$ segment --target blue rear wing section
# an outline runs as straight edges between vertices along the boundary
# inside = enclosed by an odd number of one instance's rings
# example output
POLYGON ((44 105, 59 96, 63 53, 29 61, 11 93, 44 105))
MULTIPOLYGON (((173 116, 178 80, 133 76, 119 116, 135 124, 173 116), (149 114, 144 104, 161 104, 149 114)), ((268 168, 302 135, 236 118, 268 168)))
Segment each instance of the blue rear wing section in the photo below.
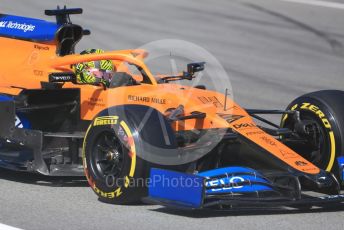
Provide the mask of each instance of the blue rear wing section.
POLYGON ((55 35, 60 26, 55 23, 43 20, 37 19, 18 16, 0 14, 0 36, 20 39, 27 40, 42 42, 50 42, 55 40, 55 35))

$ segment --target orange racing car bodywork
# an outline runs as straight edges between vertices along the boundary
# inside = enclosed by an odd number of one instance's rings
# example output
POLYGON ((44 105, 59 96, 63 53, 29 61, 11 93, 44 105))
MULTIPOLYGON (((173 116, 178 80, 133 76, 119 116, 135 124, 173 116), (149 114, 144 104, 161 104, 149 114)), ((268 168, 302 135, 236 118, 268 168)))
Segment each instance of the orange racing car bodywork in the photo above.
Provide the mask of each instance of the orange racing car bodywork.
POLYGON ((203 112, 207 114, 206 118, 181 121, 177 121, 172 125, 176 131, 198 129, 231 128, 252 141, 297 170, 313 174, 319 173, 319 169, 286 146, 279 142, 274 142, 275 145, 270 144, 268 140, 273 140, 271 136, 259 129, 247 112, 229 98, 226 99, 226 110, 224 110, 224 95, 220 93, 173 84, 158 84, 144 63, 142 57, 147 54, 142 50, 128 50, 107 52, 102 54, 96 54, 82 55, 74 54, 61 57, 56 56, 56 45, 17 40, 0 36, 0 44, 2 52, 6 53, 6 59, 0 63, 1 74, 0 79, 1 92, 12 95, 18 95, 24 89, 41 89, 41 82, 47 82, 50 73, 71 71, 71 65, 94 60, 112 60, 120 68, 122 62, 127 62, 141 67, 149 77, 150 83, 133 86, 116 88, 104 90, 102 86, 81 85, 70 83, 65 83, 62 88, 79 88, 81 108, 80 118, 84 120, 92 120, 101 111, 113 106, 129 104, 136 104, 145 105, 154 108, 163 113, 170 108, 177 108, 180 104, 184 106, 186 116, 194 111, 203 112), (239 120, 228 123, 223 117, 242 116, 239 120), (306 162, 306 165, 296 165, 298 161, 306 162), (15 77, 12 76, 15 69, 15 77))
MULTIPOLYGON (((105 52, 100 54, 74 54, 74 46, 81 38, 84 31, 81 27, 58 18, 60 20, 53 39, 30 39, 19 36, 15 37, 11 36, 5 30, 0 37, 0 47, 2 59, 0 63, 0 93, 5 99, 0 103, 3 110, 9 112, 2 115, 7 122, 0 124, 0 137, 11 143, 19 143, 34 150, 33 162, 20 166, 49 175, 63 169, 46 166, 47 160, 42 157, 43 140, 49 142, 56 150, 55 138, 66 138, 64 146, 68 146, 70 152, 73 147, 75 151, 70 158, 72 163, 77 163, 81 144, 77 140, 83 139, 86 129, 97 116, 103 111, 117 106, 138 105, 154 109, 167 118, 179 108, 182 112, 178 114, 179 118, 175 119, 169 119, 169 124, 175 133, 180 133, 189 131, 216 130, 224 135, 229 131, 240 137, 243 143, 248 143, 254 149, 259 149, 256 157, 270 161, 277 162, 286 171, 310 176, 315 182, 324 186, 317 178, 327 174, 256 124, 250 114, 225 94, 199 88, 173 84, 163 80, 163 76, 154 76, 143 61, 148 54, 145 50, 125 50, 105 52), (97 60, 111 60, 118 72, 124 72, 132 76, 136 84, 107 88, 101 85, 89 85, 76 82, 71 68, 73 64, 97 60), (13 119, 18 110, 18 116, 22 112, 35 121, 29 133, 28 127, 20 128, 14 127, 13 119), (129 69, 128 64, 139 70, 140 74, 135 74, 129 69), (65 125, 64 117, 68 113, 68 121, 65 125), (59 117, 58 121, 51 122, 55 117, 59 117)), ((48 160, 49 164, 61 161, 55 156, 48 160)), ((2 22, 5 27, 10 23, 9 19, 2 22)), ((18 20, 17 26, 24 19, 10 18, 18 20)), ((243 158, 252 156, 243 154, 243 158)))

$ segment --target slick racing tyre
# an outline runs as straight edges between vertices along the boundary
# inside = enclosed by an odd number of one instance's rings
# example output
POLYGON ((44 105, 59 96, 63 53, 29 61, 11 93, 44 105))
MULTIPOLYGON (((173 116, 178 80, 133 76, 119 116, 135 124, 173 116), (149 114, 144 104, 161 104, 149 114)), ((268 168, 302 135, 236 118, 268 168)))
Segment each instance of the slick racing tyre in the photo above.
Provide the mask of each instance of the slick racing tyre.
MULTIPOLYGON (((126 204, 140 201, 141 198, 147 196, 147 181, 151 167, 159 167, 159 165, 154 164, 143 158, 149 150, 149 145, 158 146, 162 148, 173 148, 177 149, 174 133, 167 121, 164 128, 172 141, 170 145, 164 147, 162 128, 156 123, 162 115, 157 111, 144 106, 134 105, 128 105, 111 108, 99 114, 91 123, 85 136, 83 147, 83 163, 86 177, 91 187, 98 196, 101 201, 109 203, 120 204, 126 204), (149 112, 148 120, 147 118, 142 126, 141 122, 146 113, 149 112)), ((174 166, 174 170, 178 170, 178 166, 174 166)))
MULTIPOLYGON (((294 150, 299 152, 302 156, 324 170, 333 172, 338 177, 339 175, 338 170, 337 157, 344 155, 344 91, 332 90, 324 90, 322 91, 312 92, 299 97, 289 104, 286 110, 296 110, 300 112, 300 120, 305 124, 309 124, 308 127, 311 131, 307 134, 303 133, 299 135, 309 141, 302 146, 294 150)), ((292 115, 285 115, 282 119, 281 126, 289 128, 297 133, 296 126, 295 128, 296 118, 292 115)))

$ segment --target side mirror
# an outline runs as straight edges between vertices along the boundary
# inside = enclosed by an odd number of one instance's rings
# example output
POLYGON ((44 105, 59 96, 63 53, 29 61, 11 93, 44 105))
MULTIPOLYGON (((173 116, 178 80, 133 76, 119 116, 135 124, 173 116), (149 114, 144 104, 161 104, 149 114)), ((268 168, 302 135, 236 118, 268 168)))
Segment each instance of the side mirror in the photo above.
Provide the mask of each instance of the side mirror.
POLYGON ((187 64, 187 72, 192 75, 197 72, 203 71, 205 67, 204 68, 205 62, 198 62, 196 63, 191 63, 187 64))
POLYGON ((195 63, 191 63, 187 64, 187 71, 185 72, 183 72, 183 78, 188 80, 192 80, 194 74, 197 72, 203 71, 205 67, 205 62, 199 62, 195 63))

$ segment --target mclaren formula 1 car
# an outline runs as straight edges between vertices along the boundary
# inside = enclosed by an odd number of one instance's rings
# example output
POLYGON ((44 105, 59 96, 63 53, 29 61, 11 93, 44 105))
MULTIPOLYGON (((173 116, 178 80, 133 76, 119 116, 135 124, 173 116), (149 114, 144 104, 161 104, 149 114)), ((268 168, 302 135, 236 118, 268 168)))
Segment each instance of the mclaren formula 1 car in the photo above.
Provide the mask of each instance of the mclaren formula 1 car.
POLYGON ((204 62, 188 63, 186 70, 176 75, 153 75, 144 62, 147 52, 143 50, 125 50, 79 55, 74 52, 76 43, 91 32, 71 22, 69 14, 81 14, 82 9, 63 9, 45 10, 45 15, 56 16, 56 22, 2 14, 0 16, 0 166, 8 169, 34 172, 54 176, 85 175, 92 189, 102 201, 118 204, 130 203, 140 200, 176 207, 193 209, 244 206, 276 206, 305 207, 341 204, 344 199, 340 192, 344 174, 344 92, 332 90, 313 92, 297 98, 284 110, 243 109, 226 94, 208 90, 203 84, 192 87, 178 84, 174 81, 191 81, 206 67, 204 62), (79 81, 72 69, 73 64, 110 59, 116 68, 109 85, 99 84, 85 84, 79 81), (261 114, 280 114, 282 123, 277 125, 264 118, 261 114))

